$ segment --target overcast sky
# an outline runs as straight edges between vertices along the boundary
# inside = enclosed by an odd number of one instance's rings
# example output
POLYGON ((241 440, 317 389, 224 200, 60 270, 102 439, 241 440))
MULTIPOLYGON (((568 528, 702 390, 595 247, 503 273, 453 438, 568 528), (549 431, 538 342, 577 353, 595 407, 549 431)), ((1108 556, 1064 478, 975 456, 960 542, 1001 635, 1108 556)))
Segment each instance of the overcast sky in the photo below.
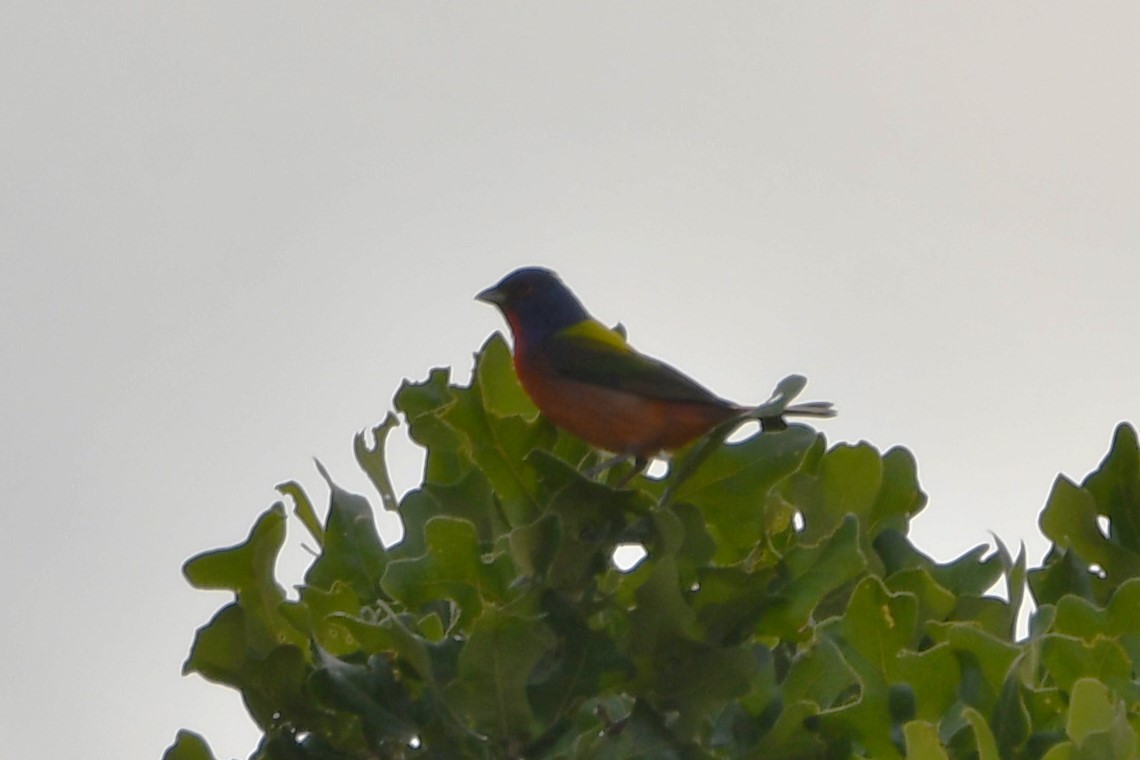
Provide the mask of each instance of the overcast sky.
MULTIPOLYGON (((1140 51, 1138 3, 548 3, 54 2, 9 0, 0 6, 0 475, 5 507, 0 562, 5 584, 0 731, 8 757, 156 758, 183 726, 205 733, 219 757, 247 757, 258 736, 234 692, 179 673, 194 632, 228 597, 189 589, 179 567, 193 553, 241 541, 282 480, 300 479, 320 505, 326 496, 310 458, 317 455, 344 487, 369 492, 351 457, 352 434, 383 419, 399 381, 448 364, 466 381, 472 353, 502 321, 471 296, 516 266, 537 262, 558 270, 600 320, 625 323, 633 341, 734 400, 761 401, 784 374, 805 373, 810 397, 835 401, 842 415, 821 425, 831 440, 909 446, 931 502, 912 529, 917 545, 944 560, 998 535, 1012 547, 1024 540, 1035 563, 1046 550, 1035 519, 1058 471, 1080 480, 1103 457, 1116 422, 1140 419, 1140 51)), ((393 477, 402 491, 418 482, 419 455, 401 434, 393 443, 393 477)), ((286 586, 298 582, 307 560, 295 523, 279 571, 286 586)))

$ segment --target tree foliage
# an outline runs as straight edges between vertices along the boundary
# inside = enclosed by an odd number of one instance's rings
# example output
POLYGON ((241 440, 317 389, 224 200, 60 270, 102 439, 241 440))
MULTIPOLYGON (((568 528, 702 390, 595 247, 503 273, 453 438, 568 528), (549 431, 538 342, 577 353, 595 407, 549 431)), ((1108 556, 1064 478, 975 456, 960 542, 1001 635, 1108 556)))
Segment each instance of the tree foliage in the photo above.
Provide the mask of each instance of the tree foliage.
MULTIPOLYGON (((1104 463, 1080 485, 1059 476, 1039 522, 1053 546, 1041 567, 1028 570, 1024 554, 979 546, 944 564, 925 556, 907 537, 908 523, 925 505, 912 455, 900 447, 882 453, 868 444, 827 446, 822 435, 800 424, 703 451, 699 467, 614 488, 620 469, 598 482, 583 475, 599 454, 542 419, 515 381, 504 342, 496 336, 480 351, 470 386, 453 385, 444 369, 400 388, 394 402, 426 456, 423 483, 397 501, 384 468, 383 443, 395 417, 375 428, 376 448, 357 438, 356 457, 377 488, 384 508, 398 511, 406 529, 403 541, 385 549, 377 533, 370 502, 333 484, 323 523, 298 483, 280 486, 320 550, 291 600, 273 574, 288 518, 281 502, 260 516, 244 543, 192 557, 183 570, 195 588, 231 590, 235 598, 198 631, 183 671, 238 689, 265 737, 251 756, 260 760, 367 758, 1045 758, 1134 758, 1140 719, 1140 466, 1135 429, 1121 424, 1104 463), (1026 585, 1037 603, 1028 638, 1018 641, 1014 630, 1026 585), (628 572, 614 565, 616 546, 643 546, 647 556, 628 572)), ((167 753, 169 760, 212 757, 202 738, 183 730, 167 753)))

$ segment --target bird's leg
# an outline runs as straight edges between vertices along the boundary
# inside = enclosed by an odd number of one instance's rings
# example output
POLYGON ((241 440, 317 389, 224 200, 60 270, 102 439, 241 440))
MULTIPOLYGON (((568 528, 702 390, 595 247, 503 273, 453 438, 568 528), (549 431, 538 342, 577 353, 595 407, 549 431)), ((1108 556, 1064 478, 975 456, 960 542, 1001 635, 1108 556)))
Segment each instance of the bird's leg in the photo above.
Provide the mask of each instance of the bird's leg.
POLYGON ((642 473, 647 467, 649 463, 649 458, 644 456, 637 456, 634 460, 633 468, 615 484, 614 488, 621 488, 628 484, 634 477, 642 473))
POLYGON ((628 454, 618 454, 611 458, 603 461, 586 471, 586 476, 593 479, 616 466, 620 465, 633 458, 633 468, 617 482, 614 487, 620 488, 626 485, 634 477, 644 471, 649 463, 649 458, 644 456, 635 456, 628 454))
POLYGON ((631 455, 627 454, 618 454, 597 464, 589 469, 585 473, 586 477, 593 479, 605 472, 629 460, 631 455))

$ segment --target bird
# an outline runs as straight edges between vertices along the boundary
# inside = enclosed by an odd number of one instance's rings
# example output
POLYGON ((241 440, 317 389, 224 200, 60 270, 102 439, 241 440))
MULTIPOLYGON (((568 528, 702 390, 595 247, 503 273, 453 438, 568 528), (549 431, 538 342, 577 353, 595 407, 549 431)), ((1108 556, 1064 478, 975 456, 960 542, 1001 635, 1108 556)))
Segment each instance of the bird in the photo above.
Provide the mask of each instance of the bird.
MULTIPOLYGON (((548 268, 529 266, 511 272, 494 285, 476 294, 476 300, 496 306, 505 318, 513 338, 513 366, 523 389, 545 418, 593 446, 616 455, 592 470, 591 475, 632 458, 633 469, 623 482, 643 471, 654 456, 679 449, 733 419, 746 420, 756 408, 727 401, 669 364, 640 352, 630 345, 621 331, 612 329, 592 317, 575 294, 548 268)), ((786 407, 784 414, 821 417, 834 416, 834 410, 825 401, 786 407)), ((766 430, 784 428, 783 417, 760 419, 766 430)))

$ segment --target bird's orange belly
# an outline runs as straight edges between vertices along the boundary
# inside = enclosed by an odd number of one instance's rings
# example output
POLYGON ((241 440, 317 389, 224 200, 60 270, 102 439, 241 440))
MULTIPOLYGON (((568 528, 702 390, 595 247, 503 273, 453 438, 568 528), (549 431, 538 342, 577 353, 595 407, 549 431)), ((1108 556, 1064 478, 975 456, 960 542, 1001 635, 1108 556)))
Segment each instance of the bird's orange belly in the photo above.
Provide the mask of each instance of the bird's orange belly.
POLYGON ((598 447, 615 453, 646 456, 679 448, 736 414, 737 410, 728 406, 675 402, 638 396, 632 393, 577 381, 520 371, 519 376, 524 388, 542 413, 556 425, 598 447))

